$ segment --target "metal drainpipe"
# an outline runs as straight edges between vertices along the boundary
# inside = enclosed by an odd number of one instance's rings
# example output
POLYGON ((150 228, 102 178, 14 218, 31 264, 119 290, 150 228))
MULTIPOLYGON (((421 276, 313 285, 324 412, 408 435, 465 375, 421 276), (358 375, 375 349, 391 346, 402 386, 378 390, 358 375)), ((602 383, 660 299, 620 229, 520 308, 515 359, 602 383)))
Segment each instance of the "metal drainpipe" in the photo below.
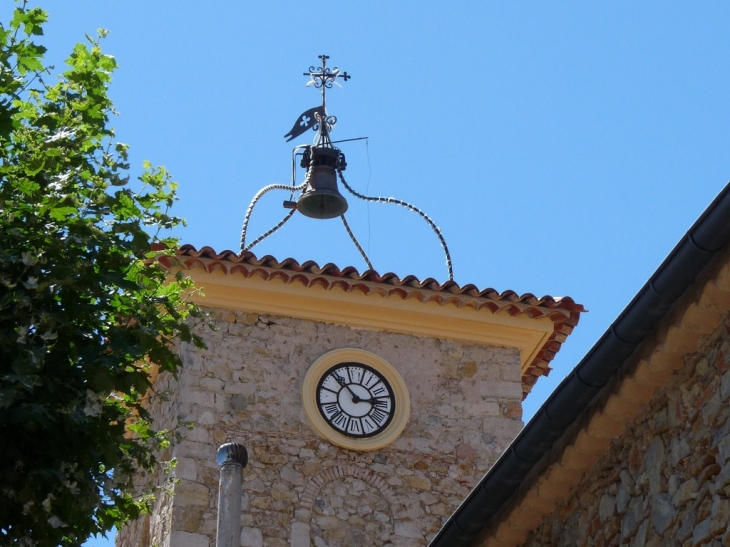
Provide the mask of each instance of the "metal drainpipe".
POLYGON ((241 523, 242 471, 247 464, 248 458, 246 448, 240 443, 227 443, 220 446, 217 452, 217 461, 220 466, 220 471, 216 547, 238 547, 240 543, 241 523))

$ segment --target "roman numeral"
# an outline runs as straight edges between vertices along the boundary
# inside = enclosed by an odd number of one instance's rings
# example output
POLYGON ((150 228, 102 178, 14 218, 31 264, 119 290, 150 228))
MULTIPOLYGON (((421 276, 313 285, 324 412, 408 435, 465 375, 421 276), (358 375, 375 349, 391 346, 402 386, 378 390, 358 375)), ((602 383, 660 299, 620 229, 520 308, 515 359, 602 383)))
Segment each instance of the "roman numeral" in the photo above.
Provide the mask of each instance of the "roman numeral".
POLYGON ((329 375, 322 383, 321 388, 330 391, 334 393, 338 393, 341 388, 340 384, 334 377, 334 375, 329 375))
POLYGON ((344 413, 340 412, 336 413, 331 419, 332 423, 333 423, 338 426, 340 426, 343 430, 346 427, 342 427, 347 423, 348 418, 344 413))
POLYGON ((375 396, 377 396, 387 392, 386 391, 385 387, 381 384, 379 387, 371 391, 375 396))
POLYGON ((359 368, 355 367, 350 367, 349 369, 348 367, 348 372, 352 381, 356 383, 359 383, 362 378, 362 376, 363 370, 359 368))
POLYGON ((374 423, 369 417, 370 416, 366 416, 362 418, 363 428, 366 434, 376 430, 378 425, 374 423))
POLYGON ((380 409, 387 410, 390 405, 389 406, 389 401, 386 399, 377 399, 374 404, 375 407, 380 409))
POLYGON ((359 434, 362 431, 360 421, 358 418, 352 418, 349 423, 348 426, 347 431, 350 433, 355 433, 359 434))
POLYGON ((327 403, 322 406, 326 414, 333 414, 339 410, 339 407, 337 403, 327 403))
POLYGON ((374 375, 368 371, 366 371, 364 375, 362 385, 369 389, 371 385, 376 385, 379 381, 378 377, 374 375))
POLYGON ((370 415, 376 423, 380 424, 379 425, 383 423, 387 417, 387 415, 379 410, 379 409, 376 408, 371 411, 370 415))

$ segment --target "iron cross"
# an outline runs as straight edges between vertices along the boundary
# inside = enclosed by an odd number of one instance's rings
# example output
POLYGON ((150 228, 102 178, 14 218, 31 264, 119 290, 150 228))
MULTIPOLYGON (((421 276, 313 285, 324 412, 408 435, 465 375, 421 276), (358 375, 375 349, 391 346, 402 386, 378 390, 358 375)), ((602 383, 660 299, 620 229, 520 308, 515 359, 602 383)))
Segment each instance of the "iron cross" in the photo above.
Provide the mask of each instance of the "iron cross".
POLYGON ((339 68, 337 67, 331 69, 326 66, 327 59, 329 59, 329 55, 318 55, 321 62, 321 67, 310 66, 309 71, 302 74, 310 77, 310 81, 306 85, 321 89, 323 107, 327 106, 325 93, 326 89, 331 88, 333 84, 340 86, 336 78, 341 78, 345 81, 349 80, 351 77, 346 71, 341 73, 339 68))

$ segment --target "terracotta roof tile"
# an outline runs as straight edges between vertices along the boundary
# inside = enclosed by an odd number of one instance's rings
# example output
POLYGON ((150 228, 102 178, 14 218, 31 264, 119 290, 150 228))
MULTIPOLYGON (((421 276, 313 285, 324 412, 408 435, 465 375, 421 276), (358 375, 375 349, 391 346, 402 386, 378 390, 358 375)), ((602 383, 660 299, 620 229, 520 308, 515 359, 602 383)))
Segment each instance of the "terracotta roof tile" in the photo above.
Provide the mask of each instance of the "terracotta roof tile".
POLYGON ((158 259, 166 267, 180 266, 186 269, 202 268, 208 271, 218 270, 231 274, 240 274, 246 277, 277 278, 286 283, 300 282, 305 286, 319 285, 328 290, 335 288, 348 292, 359 291, 365 294, 377 293, 383 296, 396 296, 405 300, 412 298, 424 303, 435 302, 441 305, 452 305, 479 310, 483 308, 493 313, 504 312, 514 315, 524 314, 531 318, 549 317, 554 323, 554 332, 525 372, 522 383, 524 397, 528 394, 537 377, 547 375, 550 369, 549 363, 579 320, 579 314, 587 310, 569 297, 536 296, 530 293, 519 295, 510 289, 500 293, 492 288, 480 290, 473 284, 459 285, 453 281, 441 283, 432 278, 421 280, 411 274, 401 279, 392 272, 381 274, 371 269, 361 273, 351 265, 342 269, 331 263, 321 266, 312 260, 299 264, 293 257, 279 261, 269 254, 259 258, 249 251, 239 254, 229 250, 218 252, 207 246, 198 250, 191 245, 184 245, 175 251, 175 257, 162 256, 158 259))

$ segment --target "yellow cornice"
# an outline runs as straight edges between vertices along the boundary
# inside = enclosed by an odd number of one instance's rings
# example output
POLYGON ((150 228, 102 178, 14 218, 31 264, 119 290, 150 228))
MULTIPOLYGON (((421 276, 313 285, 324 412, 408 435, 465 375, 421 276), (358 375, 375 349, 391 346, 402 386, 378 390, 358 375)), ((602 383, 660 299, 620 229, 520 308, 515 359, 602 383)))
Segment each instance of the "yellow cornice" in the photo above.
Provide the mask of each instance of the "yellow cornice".
MULTIPOLYGON (((194 301, 205 307, 285 316, 376 330, 470 342, 480 344, 516 348, 520 353, 523 374, 555 331, 554 321, 548 316, 535 317, 527 313, 510 314, 506 311, 493 312, 486 308, 476 309, 464 296, 462 305, 392 295, 382 290, 361 291, 345 289, 335 283, 327 287, 311 282, 306 275, 300 274, 301 280, 293 279, 287 280, 274 276, 246 276, 217 269, 210 271, 200 267, 184 269, 206 296, 193 295, 194 301)), ((511 311, 536 307, 524 304, 506 302, 511 311)), ((562 310, 546 309, 546 315, 558 313, 568 314, 562 310)), ((423 288, 418 293, 428 293, 423 288)))

